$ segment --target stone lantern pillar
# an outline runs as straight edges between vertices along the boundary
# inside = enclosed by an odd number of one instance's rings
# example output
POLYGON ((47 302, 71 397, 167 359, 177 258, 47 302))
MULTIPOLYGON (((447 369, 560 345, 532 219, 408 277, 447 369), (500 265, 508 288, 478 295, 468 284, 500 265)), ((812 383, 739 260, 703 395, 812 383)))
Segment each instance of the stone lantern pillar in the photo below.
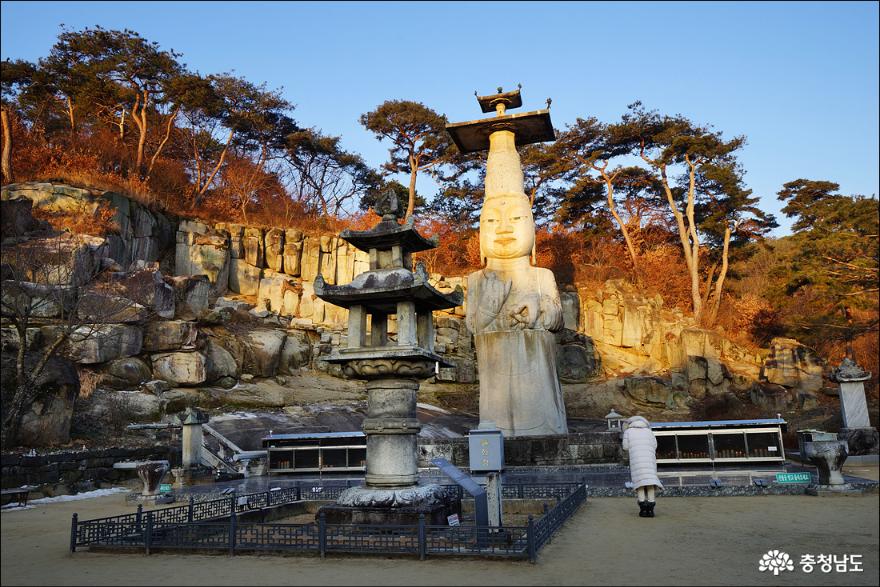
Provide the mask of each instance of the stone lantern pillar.
POLYGON ((202 426, 206 421, 201 413, 188 407, 185 412, 182 424, 182 465, 184 469, 191 469, 201 466, 201 455, 203 443, 203 431, 202 426))
POLYGON ((876 428, 871 426, 864 388, 864 382, 870 379, 872 374, 863 370, 860 366, 847 356, 841 363, 839 367, 832 372, 832 380, 838 382, 840 386, 840 395, 843 426, 837 438, 847 441, 849 455, 863 455, 878 452, 878 432, 876 428))

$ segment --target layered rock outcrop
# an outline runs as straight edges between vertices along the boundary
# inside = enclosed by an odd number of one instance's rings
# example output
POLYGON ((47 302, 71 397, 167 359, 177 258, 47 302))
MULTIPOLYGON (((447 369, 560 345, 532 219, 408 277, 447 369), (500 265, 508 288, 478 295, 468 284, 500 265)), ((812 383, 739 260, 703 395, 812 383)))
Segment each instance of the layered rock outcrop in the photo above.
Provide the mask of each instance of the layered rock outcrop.
MULTIPOLYGON (((4 237, 32 247, 63 246, 40 278, 20 286, 43 301, 36 316, 50 323, 28 329, 26 347, 38 351, 58 334, 52 320, 72 309, 72 292, 101 269, 120 285, 112 294, 99 295, 75 309, 86 322, 118 304, 118 318, 93 327, 87 337, 75 332, 62 351, 83 370, 96 373, 106 393, 138 392, 138 397, 127 396, 143 415, 170 409, 195 388, 228 390, 243 378, 270 378, 285 386, 306 368, 343 375, 324 360, 338 346, 346 344, 346 310, 325 304, 314 295, 313 282, 319 271, 327 284, 345 284, 370 267, 367 255, 332 235, 307 234, 299 230, 182 220, 154 212, 123 196, 55 184, 18 184, 2 188, 4 237), (103 202, 110 206, 120 233, 104 237, 36 234, 47 227, 30 216, 31 205, 66 212, 92 213, 103 202)), ((788 409, 808 410, 817 404, 816 392, 823 386, 823 365, 811 350, 791 339, 774 339, 769 349, 757 350, 737 345, 718 331, 701 329, 683 312, 665 307, 662 296, 645 296, 623 280, 610 280, 598 288, 561 291, 564 329, 556 335, 558 374, 565 386, 566 402, 577 415, 602 416, 611 405, 629 412, 684 414, 700 401, 718 399, 733 405, 744 400, 769 414, 788 409)), ((438 370, 435 381, 465 384, 472 394, 478 377, 472 337, 464 326, 465 307, 435 313, 435 350, 456 366, 438 370)), ((466 285, 463 277, 431 275, 431 284, 444 293, 466 285)), ((18 346, 18 334, 4 323, 2 344, 5 354, 18 346)), ((21 293, 4 286, 4 302, 21 293)), ((389 336, 396 336, 394 317, 389 322, 389 336)), ((63 439, 64 433, 51 432, 52 439, 63 439)), ((64 424, 64 415, 49 419, 64 424)))

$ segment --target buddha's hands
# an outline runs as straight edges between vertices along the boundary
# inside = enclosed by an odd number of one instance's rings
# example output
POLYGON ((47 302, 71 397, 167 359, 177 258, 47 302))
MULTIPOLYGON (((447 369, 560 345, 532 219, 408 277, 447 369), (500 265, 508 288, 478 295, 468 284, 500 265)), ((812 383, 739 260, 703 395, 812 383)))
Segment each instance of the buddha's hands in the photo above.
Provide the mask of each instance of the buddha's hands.
POLYGON ((494 272, 486 271, 482 281, 479 286, 479 291, 477 303, 479 314, 478 325, 481 329, 491 323, 499 314, 510 292, 512 285, 512 281, 499 279, 494 272))
POLYGON ((541 297, 540 308, 540 312, 541 326, 548 331, 555 332, 561 330, 564 324, 563 314, 560 300, 554 296, 545 295, 541 297))
POLYGON ((530 294, 532 295, 523 296, 516 301, 509 315, 511 319, 511 326, 515 329, 530 329, 534 328, 539 315, 540 301, 538 295, 530 294))

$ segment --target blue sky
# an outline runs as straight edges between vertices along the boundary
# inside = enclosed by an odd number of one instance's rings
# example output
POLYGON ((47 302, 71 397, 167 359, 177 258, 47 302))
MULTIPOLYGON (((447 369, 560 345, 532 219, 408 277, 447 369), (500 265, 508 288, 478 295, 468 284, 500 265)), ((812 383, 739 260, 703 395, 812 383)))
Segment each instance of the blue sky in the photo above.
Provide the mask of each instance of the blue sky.
MULTIPOLYGON (((560 129, 580 116, 612 122, 635 100, 669 114, 679 113, 722 130, 728 136, 745 134, 749 140, 741 155, 748 186, 761 196, 762 207, 780 217, 779 235, 787 233, 788 221, 780 216, 776 193, 783 183, 800 177, 837 181, 844 193, 878 194, 878 3, 870 2, 697 3, 693 2, 443 2, 2 2, 2 57, 35 60, 47 54, 63 24, 74 29, 97 25, 107 28, 128 28, 183 54, 182 62, 203 73, 231 72, 284 91, 285 97, 297 105, 293 115, 300 124, 343 137, 343 144, 377 167, 385 160, 388 150, 358 123, 358 116, 390 98, 417 100, 457 122, 482 117, 473 95, 523 84, 524 111, 540 108, 550 96, 552 121, 560 129)), ((432 195, 427 181, 420 177, 420 192, 432 195)))

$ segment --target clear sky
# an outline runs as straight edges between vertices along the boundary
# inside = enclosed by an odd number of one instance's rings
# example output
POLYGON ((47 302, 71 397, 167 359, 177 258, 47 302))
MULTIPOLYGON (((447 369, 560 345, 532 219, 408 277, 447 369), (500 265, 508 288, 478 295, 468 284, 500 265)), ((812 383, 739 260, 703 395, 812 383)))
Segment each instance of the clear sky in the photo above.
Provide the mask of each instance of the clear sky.
MULTIPOLYGON (((344 147, 362 154, 374 167, 384 162, 388 150, 358 123, 358 117, 387 99, 417 100, 457 122, 482 117, 473 95, 523 85, 524 111, 544 107, 545 98, 552 97, 551 118, 558 129, 580 117, 594 116, 608 123, 618 118, 632 101, 641 100, 647 107, 712 124, 728 136, 744 134, 749 140, 741 155, 748 186, 761 196, 762 207, 780 217, 779 235, 789 232, 775 195, 783 183, 801 177, 839 182, 843 193, 878 194, 878 4, 874 2, 583 2, 3 2, 1 58, 39 59, 47 54, 63 24, 76 30, 89 26, 134 30, 165 48, 183 53, 182 62, 204 74, 232 71, 254 82, 284 88, 285 97, 296 105, 296 122, 342 137, 344 147)), ((422 177, 419 192, 433 195, 422 177)))

